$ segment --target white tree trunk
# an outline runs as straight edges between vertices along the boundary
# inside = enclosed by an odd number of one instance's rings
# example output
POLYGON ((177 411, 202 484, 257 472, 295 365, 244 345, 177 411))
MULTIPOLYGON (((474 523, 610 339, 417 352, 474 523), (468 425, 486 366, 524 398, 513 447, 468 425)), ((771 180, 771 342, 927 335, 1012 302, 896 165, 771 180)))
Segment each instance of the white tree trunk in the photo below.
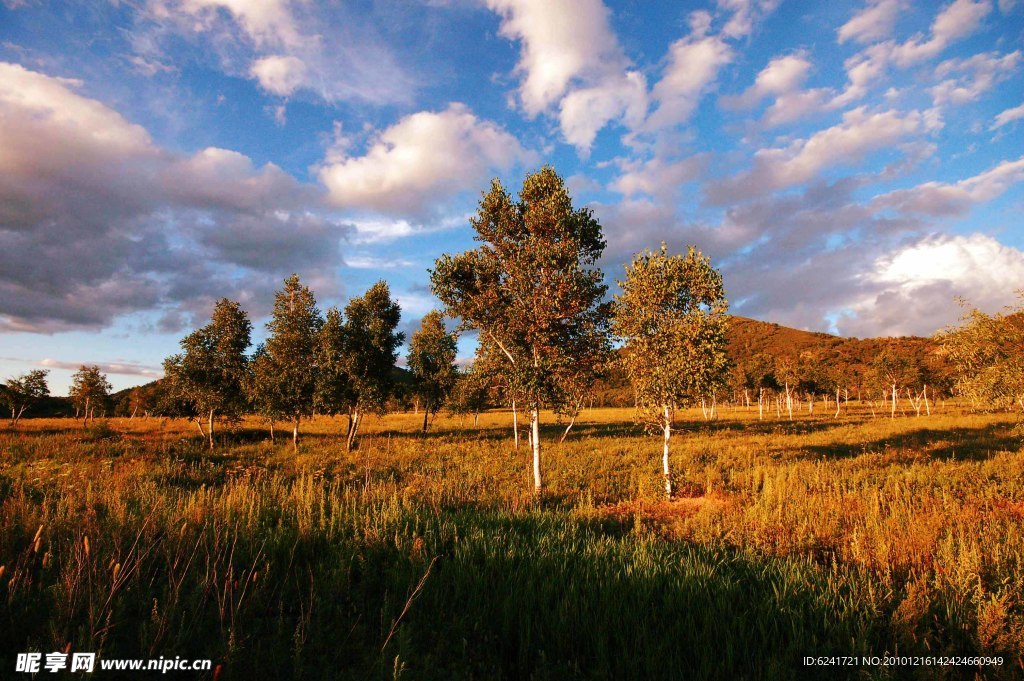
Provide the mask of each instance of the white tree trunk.
POLYGON ((759 388, 758 404, 759 416, 759 420, 763 420, 763 400, 764 388, 759 388))
POLYGON ((898 396, 897 393, 896 383, 893 383, 891 389, 892 396, 891 415, 892 420, 895 418, 895 414, 898 396))
POLYGON ((540 466, 539 418, 539 405, 533 404, 531 411, 531 441, 533 456, 533 466, 534 488, 535 494, 540 494, 542 490, 542 482, 540 466))
POLYGON ((667 499, 671 499, 672 493, 671 478, 669 460, 671 429, 671 418, 669 405, 663 405, 663 473, 666 496, 667 499))
POLYGON ((212 451, 214 448, 214 410, 210 409, 208 417, 208 427, 209 449, 212 451))
POLYGON ((512 400, 513 429, 514 433, 514 437, 515 449, 518 451, 520 444, 520 436, 518 428, 518 422, 516 401, 512 400))

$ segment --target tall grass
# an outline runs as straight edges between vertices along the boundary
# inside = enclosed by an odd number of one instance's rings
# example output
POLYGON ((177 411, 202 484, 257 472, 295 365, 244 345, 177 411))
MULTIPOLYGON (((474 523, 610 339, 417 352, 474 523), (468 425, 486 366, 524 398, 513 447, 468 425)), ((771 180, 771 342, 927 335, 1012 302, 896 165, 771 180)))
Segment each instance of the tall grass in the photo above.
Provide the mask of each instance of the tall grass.
POLYGON ((212 454, 185 422, 133 419, 84 430, 61 420, 37 420, 0 434, 0 595, 7 605, 0 617, 0 663, 9 674, 15 651, 75 649, 113 657, 212 658, 224 679, 675 678, 743 679, 822 678, 1016 678, 1024 675, 1024 465, 1012 417, 966 415, 953 409, 931 417, 880 419, 856 411, 840 416, 758 421, 756 412, 726 410, 715 423, 684 413, 672 454, 681 499, 661 500, 658 444, 633 425, 627 410, 584 412, 566 443, 545 448, 546 496, 531 496, 528 452, 513 447, 508 414, 485 413, 478 427, 439 417, 424 437, 414 415, 392 415, 369 424, 357 451, 344 452, 343 421, 323 418, 306 425, 298 455, 286 444, 272 445, 256 421, 228 433, 212 454), (802 667, 803 655, 880 655, 887 653, 1004 655, 1003 668, 819 669, 802 667))

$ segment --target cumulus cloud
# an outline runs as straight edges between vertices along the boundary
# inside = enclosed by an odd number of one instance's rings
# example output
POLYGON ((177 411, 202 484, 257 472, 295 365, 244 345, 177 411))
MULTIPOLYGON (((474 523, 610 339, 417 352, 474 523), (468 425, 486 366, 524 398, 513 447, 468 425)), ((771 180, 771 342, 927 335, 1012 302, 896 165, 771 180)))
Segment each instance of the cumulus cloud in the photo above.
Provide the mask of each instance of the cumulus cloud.
POLYGON ((692 114, 704 93, 713 85, 721 68, 732 61, 734 55, 733 51, 720 36, 688 36, 673 43, 669 48, 668 63, 661 78, 653 87, 652 96, 658 106, 650 115, 646 124, 647 130, 657 130, 686 122, 692 114))
POLYGON ((749 108, 754 106, 766 97, 783 95, 798 90, 805 80, 812 67, 805 50, 792 54, 773 58, 765 68, 756 75, 754 84, 744 91, 741 95, 721 98, 721 103, 728 108, 749 108))
POLYGON ((237 295, 274 284, 284 268, 293 266, 300 255, 314 266, 326 266, 327 254, 336 253, 338 240, 348 233, 344 227, 298 215, 296 206, 318 200, 319 191, 299 183, 271 163, 258 169, 249 158, 232 151, 212 147, 189 157, 157 146, 146 131, 103 104, 77 93, 78 82, 45 75, 14 64, 0 64, 0 209, 0 329, 38 331, 104 326, 116 317, 141 310, 189 309, 216 295, 237 295))
POLYGON ((864 106, 844 113, 842 123, 818 132, 807 139, 796 140, 786 147, 761 149, 754 153, 753 166, 749 171, 710 185, 707 190, 708 199, 714 203, 726 203, 804 183, 816 178, 820 172, 832 166, 856 162, 871 152, 893 146, 907 137, 935 128, 940 125, 934 118, 915 110, 904 114, 894 110, 870 114, 864 106))
POLYGON ((288 96, 292 94, 305 83, 308 74, 305 63, 300 59, 294 56, 273 55, 258 59, 252 65, 250 71, 264 89, 271 93, 283 96, 288 96))
POLYGON ((452 104, 445 111, 416 113, 402 119, 376 136, 362 156, 349 156, 344 148, 336 149, 330 160, 319 168, 319 177, 329 191, 330 202, 339 207, 361 209, 390 214, 421 215, 437 204, 439 198, 482 187, 493 171, 536 162, 536 156, 522 147, 516 138, 495 123, 479 119, 463 104, 452 104))
POLYGON ((866 43, 885 38, 891 35, 898 15, 905 7, 905 0, 870 0, 866 6, 838 29, 838 42, 841 44, 849 40, 866 43))
POLYGON ((499 34, 522 45, 517 71, 521 78, 518 94, 523 110, 532 117, 557 107, 562 131, 567 141, 584 151, 589 149, 597 132, 610 121, 625 117, 633 124, 640 122, 646 111, 647 86, 643 75, 631 67, 609 23, 609 11, 600 0, 487 0, 487 6, 502 17, 499 34))
POLYGON ((872 292, 850 304, 838 325, 843 332, 854 335, 872 335, 880 333, 895 335, 914 333, 928 335, 956 321, 957 309, 951 303, 954 297, 963 297, 976 307, 993 311, 1011 303, 1024 277, 1024 252, 1003 244, 984 233, 956 236, 933 234, 877 258, 870 269, 860 277, 862 286, 872 292))

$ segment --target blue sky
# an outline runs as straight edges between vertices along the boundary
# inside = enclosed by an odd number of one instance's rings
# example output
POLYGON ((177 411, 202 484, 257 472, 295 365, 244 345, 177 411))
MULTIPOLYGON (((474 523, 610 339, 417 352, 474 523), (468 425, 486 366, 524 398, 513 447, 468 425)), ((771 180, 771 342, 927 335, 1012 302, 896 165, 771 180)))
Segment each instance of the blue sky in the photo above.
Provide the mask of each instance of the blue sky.
POLYGON ((185 333, 206 320, 216 298, 237 298, 254 318, 258 335, 282 278, 297 271, 326 309, 386 278, 403 308, 403 327, 410 332, 433 305, 426 271, 440 254, 474 247, 468 219, 493 176, 515 191, 525 174, 548 162, 565 177, 577 204, 593 208, 609 240, 604 269, 612 283, 634 252, 666 242, 675 250, 695 243, 722 268, 734 313, 784 324, 851 335, 929 334, 958 318, 957 295, 991 311, 1013 302, 1024 275, 1024 2, 1017 0, 803 2, 779 0, 723 0, 688 3, 582 0, 392 0, 333 3, 274 0, 148 0, 84 3, 2 0, 0 13, 0 377, 49 366, 53 392, 64 393, 71 371, 81 363, 100 363, 118 389, 151 380, 185 333))

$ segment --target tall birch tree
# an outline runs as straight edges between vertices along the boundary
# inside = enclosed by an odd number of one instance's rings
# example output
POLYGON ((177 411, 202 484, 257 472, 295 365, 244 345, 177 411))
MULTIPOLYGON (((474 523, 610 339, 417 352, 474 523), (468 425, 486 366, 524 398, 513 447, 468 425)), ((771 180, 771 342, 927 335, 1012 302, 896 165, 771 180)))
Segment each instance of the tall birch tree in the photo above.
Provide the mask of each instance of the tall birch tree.
POLYGON ((444 403, 454 386, 457 375, 455 364, 457 345, 456 335, 446 330, 442 313, 434 309, 424 317, 419 329, 412 334, 407 359, 409 369, 413 375, 415 395, 422 400, 424 414, 422 432, 427 432, 429 417, 437 412, 444 403))
POLYGON ((637 255, 627 267, 625 280, 620 282, 622 293, 614 299, 613 333, 625 342, 619 357, 632 382, 640 415, 647 423, 660 429, 663 436, 662 464, 666 496, 671 497, 673 491, 670 464, 670 441, 675 410, 714 393, 726 381, 729 363, 726 354, 727 304, 720 272, 712 267, 709 259, 691 246, 686 256, 669 254, 664 244, 658 253, 647 251, 637 255))
POLYGON ((315 360, 318 339, 323 320, 312 291, 301 283, 298 276, 294 274, 284 280, 284 287, 276 293, 271 319, 266 324, 269 335, 264 345, 265 360, 260 372, 270 384, 263 387, 264 393, 272 396, 278 413, 292 422, 292 436, 293 450, 297 451, 299 426, 301 419, 313 414, 317 367, 315 360))
POLYGON ((506 361, 505 368, 521 393, 531 422, 534 492, 542 492, 540 429, 540 412, 543 407, 559 408, 567 393, 560 384, 593 354, 607 352, 608 307, 601 303, 607 289, 597 262, 606 245, 600 224, 587 208, 574 208, 565 184, 552 168, 547 166, 525 178, 517 202, 496 179, 482 199, 472 223, 480 247, 454 256, 447 254, 438 259, 431 274, 432 290, 445 306, 447 315, 461 319, 461 328, 478 330, 484 343, 494 344, 506 361))
POLYGON ((206 418, 209 449, 214 449, 214 423, 217 416, 237 420, 246 407, 245 383, 250 364, 246 353, 251 343, 252 326, 247 314, 237 302, 224 298, 215 304, 210 323, 192 332, 180 342, 183 352, 165 360, 164 367, 169 389, 173 391, 179 400, 188 404, 196 414, 202 431, 201 418, 206 418))

